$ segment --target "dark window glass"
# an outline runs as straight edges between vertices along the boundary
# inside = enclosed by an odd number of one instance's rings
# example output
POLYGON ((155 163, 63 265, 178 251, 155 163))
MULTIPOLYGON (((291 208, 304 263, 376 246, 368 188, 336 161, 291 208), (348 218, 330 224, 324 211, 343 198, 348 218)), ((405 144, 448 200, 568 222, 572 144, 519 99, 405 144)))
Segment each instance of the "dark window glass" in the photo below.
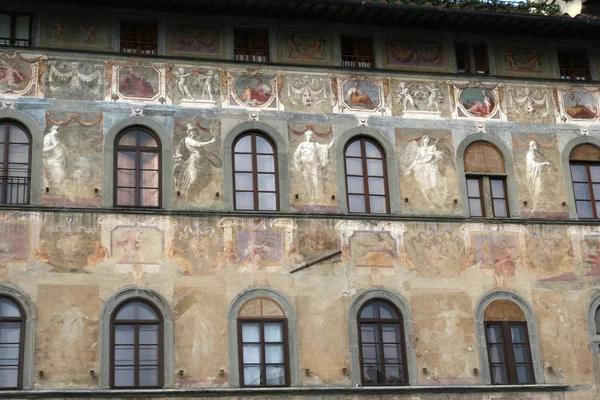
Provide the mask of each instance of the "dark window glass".
POLYGON ((235 59, 239 61, 252 62, 269 62, 268 30, 262 30, 234 29, 234 49, 235 59))
POLYGON ((570 49, 568 50, 558 50, 558 56, 560 75, 561 79, 570 80, 590 80, 590 72, 587 51, 584 49, 570 49))
POLYGON ((162 328, 162 320, 159 313, 149 304, 142 301, 131 301, 123 305, 115 312, 112 322, 111 381, 111 386, 115 388, 157 388, 162 386, 162 328))
POLYGON ((496 217, 508 217, 508 205, 506 195, 506 182, 505 178, 496 178, 490 177, 489 180, 490 184, 492 204, 493 216, 496 217))
POLYGON ((245 386, 289 386, 289 372, 287 342, 287 321, 283 319, 251 319, 245 320, 239 319, 240 371, 240 385, 245 386))
POLYGON ((234 142, 233 160, 234 172, 234 204, 236 210, 248 210, 273 211, 279 209, 278 197, 277 157, 275 151, 275 147, 267 137, 257 133, 249 133, 241 136, 234 142))
POLYGON ((373 41, 371 37, 341 36, 342 62, 344 67, 359 68, 375 68, 374 60, 373 41))
POLYGON ((359 313, 358 324, 362 383, 366 386, 385 385, 408 385, 408 380, 402 316, 392 304, 379 300, 375 300, 365 304, 359 313))
POLYGON ((473 53, 475 65, 475 72, 478 74, 489 74, 489 65, 488 58, 487 47, 485 43, 474 43, 473 46, 473 53))
POLYGON ((375 142, 365 138, 360 138, 351 142, 347 145, 344 153, 347 188, 348 208, 350 212, 361 213, 389 213, 389 208, 388 190, 385 158, 384 154, 379 146, 375 142))
POLYGON ((121 52, 124 53, 142 55, 157 55, 157 22, 139 21, 121 21, 121 52))
POLYGON ((161 155, 160 142, 153 132, 135 126, 123 132, 116 138, 115 165, 115 206, 130 207, 160 207, 161 199, 161 155))
POLYGON ((600 334, 600 307, 596 310, 595 317, 596 332, 599 336, 600 334))
POLYGON ((485 210, 483 201, 482 178, 480 177, 474 177, 472 178, 467 178, 467 189, 469 205, 470 215, 474 217, 483 217, 485 214, 484 210, 485 210))
POLYGON ((20 389, 22 378, 22 366, 24 335, 24 316, 20 308, 15 301, 7 297, 0 297, 0 389, 20 389))
POLYGON ((11 122, 0 122, 0 204, 28 204, 30 193, 31 157, 31 140, 29 132, 21 125, 11 122))
POLYGON ((598 218, 598 209, 600 209, 600 164, 584 163, 570 164, 572 182, 578 217, 587 219, 592 218, 598 218))
POLYGON ((498 322, 486 322, 485 327, 491 378, 493 384, 507 385, 508 384, 531 384, 535 383, 527 327, 524 322, 511 322, 502 321, 498 322))
POLYGON ((31 15, 27 14, 0 12, 0 45, 25 46, 31 46, 31 15))
POLYGON ((460 42, 455 43, 455 47, 457 66, 457 72, 466 74, 470 73, 470 67, 469 50, 468 43, 460 42))

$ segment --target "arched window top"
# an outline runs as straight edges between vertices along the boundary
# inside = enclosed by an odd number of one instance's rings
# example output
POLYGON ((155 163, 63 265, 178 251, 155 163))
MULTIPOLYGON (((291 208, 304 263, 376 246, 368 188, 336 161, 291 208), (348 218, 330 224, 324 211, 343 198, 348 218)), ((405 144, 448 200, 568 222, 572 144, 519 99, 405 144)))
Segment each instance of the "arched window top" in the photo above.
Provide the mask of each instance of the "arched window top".
POLYGON ((21 311, 21 307, 13 300, 7 297, 2 296, 0 299, 0 318, 22 318, 23 316, 21 311))
POLYGON ((257 132, 248 132, 241 135, 235 140, 234 145, 234 152, 239 153, 251 153, 255 152, 258 154, 273 154, 276 152, 274 150, 275 146, 269 137, 257 132))
POLYGON ((600 149, 593 145, 588 144, 584 144, 576 147, 571 151, 570 156, 570 161, 587 161, 596 162, 600 161, 600 149))
POLYGON ((148 303, 141 301, 137 300, 133 300, 125 303, 119 308, 115 314, 115 321, 131 321, 135 320, 146 321, 159 321, 160 319, 158 313, 153 306, 148 303))
POLYGON ((511 301, 507 300, 495 300, 486 307, 484 314, 484 321, 526 321, 526 317, 522 309, 518 305, 511 301))
POLYGON ((349 142, 346 146, 345 152, 346 156, 355 157, 360 157, 364 154, 368 158, 381 159, 385 157, 385 153, 381 145, 376 141, 372 139, 365 137, 360 137, 349 142), (365 143, 363 148, 362 143, 365 143))
POLYGON ((144 128, 138 127, 135 127, 124 130, 117 138, 116 141, 118 147, 152 148, 160 148, 160 141, 154 132, 144 128))
POLYGON ((394 306, 387 302, 382 300, 373 300, 363 306, 358 317, 362 320, 376 320, 397 321, 401 319, 401 317, 399 313, 394 306))
POLYGON ((240 310, 239 315, 240 318, 285 318, 286 314, 279 304, 271 299, 262 297, 260 298, 255 298, 248 301, 244 304, 240 310))
POLYGON ((478 141, 469 145, 465 151, 464 156, 464 165, 466 173, 506 173, 506 169, 504 157, 498 148, 488 142, 478 141))
POLYGON ((595 316, 596 334, 600 335, 600 308, 599 306, 596 310, 595 316))

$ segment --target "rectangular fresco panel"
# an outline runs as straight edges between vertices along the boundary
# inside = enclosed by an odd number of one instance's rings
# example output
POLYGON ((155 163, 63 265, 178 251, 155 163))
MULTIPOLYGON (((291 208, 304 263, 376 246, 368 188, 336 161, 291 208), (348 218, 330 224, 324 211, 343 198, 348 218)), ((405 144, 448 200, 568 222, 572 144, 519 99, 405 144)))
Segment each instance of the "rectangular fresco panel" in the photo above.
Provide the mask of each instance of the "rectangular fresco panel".
POLYGON ((425 68, 445 70, 447 66, 446 56, 444 49, 444 44, 440 42, 424 42, 410 41, 388 40, 386 46, 387 62, 390 66, 395 67, 425 68))
POLYGON ((172 30, 172 41, 170 44, 173 53, 184 53, 192 55, 202 55, 211 56, 220 55, 223 53, 222 46, 221 33, 220 28, 194 25, 175 25, 172 30))
POLYGON ((114 229, 111 233, 111 250, 112 258, 119 264, 158 264, 160 259, 163 254, 165 245, 164 240, 164 233, 160 230, 154 227, 121 226, 114 229))
POLYGON ((67 14, 62 13, 60 14, 49 14, 42 18, 43 24, 41 39, 42 45, 53 47, 77 48, 99 50, 109 50, 108 29, 108 19, 94 15, 87 16, 67 14))
POLYGON ((329 37, 320 33, 306 33, 284 32, 280 39, 280 59, 283 61, 294 62, 327 63, 331 61, 331 41, 329 37))
POLYGON ((496 46, 496 64, 499 75, 521 76, 525 75, 539 77, 550 77, 550 67, 546 49, 536 48, 527 48, 518 46, 504 45, 496 46))
POLYGON ((25 260, 28 258, 29 234, 29 228, 27 224, 19 223, 4 223, 0 225, 0 236, 2 239, 0 242, 0 261, 25 260))

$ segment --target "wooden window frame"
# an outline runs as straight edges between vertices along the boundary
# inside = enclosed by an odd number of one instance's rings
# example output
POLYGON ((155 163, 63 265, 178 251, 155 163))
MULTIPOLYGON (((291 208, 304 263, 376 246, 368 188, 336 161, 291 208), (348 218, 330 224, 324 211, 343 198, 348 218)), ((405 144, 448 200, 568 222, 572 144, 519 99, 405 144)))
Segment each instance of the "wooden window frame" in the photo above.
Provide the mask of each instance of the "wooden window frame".
POLYGON ((252 211, 271 212, 280 210, 279 191, 279 178, 278 161, 277 148, 271 138, 264 134, 254 131, 250 131, 239 135, 234 141, 232 146, 233 194, 233 198, 234 210, 241 211, 252 211), (260 174, 270 174, 274 175, 275 183, 275 191, 259 191, 258 184, 258 177, 259 173, 258 169, 257 160, 257 155, 273 155, 274 159, 274 173, 260 172, 260 174), (252 174, 253 190, 238 190, 236 187, 236 173, 250 173, 247 171, 236 171, 235 154, 252 155, 252 174), (276 201, 276 206, 275 210, 261 210, 259 207, 259 193, 275 193, 276 201), (253 193, 254 205, 253 209, 237 209, 237 192, 248 193, 253 193), (257 152, 256 143, 256 136, 263 138, 270 144, 274 154, 260 153, 257 152), (241 139, 251 136, 251 153, 243 152, 236 152, 236 146, 241 139))
MULTIPOLYGON (((0 123, 0 130, 4 124, 4 141, 0 143, 4 145, 4 159, 3 166, 0 170, 0 185, 3 185, 2 192, 0 195, 0 205, 7 205, 13 204, 18 205, 27 205, 30 203, 31 181, 32 159, 32 137, 28 129, 24 125, 12 120, 2 120, 0 123), (15 126, 22 130, 26 135, 28 139, 28 157, 27 176, 25 179, 25 202, 9 203, 7 200, 7 186, 10 179, 8 165, 11 144, 26 144, 22 142, 10 142, 9 138, 10 128, 11 126, 15 126)), ((23 186, 21 183, 17 183, 17 187, 23 186)), ((24 179, 21 177, 14 177, 17 178, 24 179)))
POLYGON ((524 321, 485 321, 484 326, 486 345, 486 350, 488 354, 488 366, 490 370, 490 377, 492 385, 518 385, 535 384, 535 372, 533 368, 533 361, 531 349, 531 342, 529 336, 527 323, 524 321), (500 325, 502 332, 502 343, 504 350, 504 357, 505 363, 492 363, 491 350, 491 345, 489 340, 488 329, 489 325, 500 325), (532 381, 525 383, 519 383, 517 375, 517 364, 514 353, 514 345, 521 345, 526 344, 530 363, 518 363, 529 366, 529 371, 532 381), (504 383, 495 383, 492 368, 493 364, 502 364, 506 366, 508 382, 504 383), (520 325, 524 327, 525 338, 526 342, 518 343, 513 343, 511 328, 514 325, 520 325))
MULTIPOLYGON (((408 373, 408 362, 406 352, 406 348, 404 326, 403 316, 399 309, 393 304, 387 301, 380 299, 374 299, 365 303, 358 311, 357 319, 358 331, 358 336, 359 358, 361 382, 363 386, 408 386, 410 383, 408 373), (370 325, 377 325, 377 333, 379 342, 377 343, 381 356, 379 367, 382 371, 383 382, 369 383, 365 383, 364 368, 362 329, 361 328, 363 324, 370 325), (386 343, 399 345, 401 349, 402 359, 402 363, 399 363, 403 371, 403 383, 384 383, 387 379, 385 367, 387 365, 385 361, 384 350, 383 334, 382 325, 393 325, 397 324, 399 328, 400 342, 392 343, 386 343), (366 318, 361 318, 361 314, 366 307, 372 305, 377 305, 380 303, 385 304, 393 309, 398 314, 398 319, 366 318)), ((396 363, 389 363, 394 365, 396 363)))
MULTIPOLYGON (((577 215, 579 219, 584 219, 589 220, 594 219, 598 219, 598 211, 600 211, 596 209, 596 201, 600 201, 600 199, 596 199, 594 195, 593 186, 594 182, 592 181, 590 171, 590 167, 600 167, 600 161, 595 162, 575 161, 569 161, 569 168, 571 176, 571 185, 573 192, 574 199, 577 215), (588 185, 588 189, 590 197, 590 200, 581 200, 577 199, 575 189, 575 183, 583 184, 584 183, 588 185), (591 203, 593 217, 584 217, 580 216, 577 205, 578 201, 583 201, 591 203), (572 166, 584 166, 585 168, 587 181, 575 181, 573 177, 572 166)), ((600 182, 596 183, 600 185, 600 182)))
POLYGON ((286 387, 290 386, 290 360, 289 356, 288 323, 287 318, 244 317, 237 320, 238 339, 238 363, 240 382, 240 387, 286 387), (266 385, 266 379, 266 367, 267 367, 265 345, 269 343, 283 344, 284 369, 285 385, 266 385), (243 347, 244 343, 260 344, 261 348, 261 360, 260 364, 261 370, 261 381, 260 385, 244 385, 244 370, 243 347), (265 342, 264 337, 264 325, 270 323, 282 323, 282 329, 283 342, 265 342), (243 323, 260 324, 260 342, 243 342, 243 323))
POLYGON ((238 61, 249 62, 258 62, 269 63, 269 29, 256 29, 234 28, 234 59, 238 61), (260 49, 255 49, 254 38, 257 33, 260 33, 265 35, 267 45, 266 50, 260 49), (235 37, 243 32, 247 37, 247 47, 240 47, 235 45, 235 37), (264 61, 259 59, 264 56, 264 61), (249 59, 243 59, 243 57, 247 57, 249 59))
MULTIPOLYGON (((147 128, 139 126, 134 126, 125 129, 119 133, 115 139, 114 152, 114 164, 113 203, 115 207, 130 208, 158 209, 162 207, 162 144, 158 136, 151 130, 147 128), (140 205, 141 193, 142 188, 141 183, 141 170, 140 153, 154 153, 158 154, 158 206, 150 206, 140 205), (127 152, 136 152, 135 182, 135 194, 134 205, 122 205, 118 204, 118 190, 120 187, 118 184, 118 171, 125 168, 118 168, 118 156, 120 151, 127 152), (150 135, 157 142, 157 147, 130 146, 126 145, 118 145, 121 138, 127 134, 127 133, 141 131, 150 135)), ((126 189, 131 187, 122 187, 126 189)))
POLYGON ((475 218, 510 218, 510 211, 509 198, 507 188, 507 175, 495 175, 471 173, 466 173, 465 178, 467 185, 467 203, 470 199, 479 198, 468 195, 468 180, 477 180, 479 183, 480 198, 482 211, 483 216, 473 216, 469 205, 469 216, 475 218), (493 180, 498 180, 503 182, 504 192, 505 197, 494 197, 491 182, 493 180), (503 199, 506 204, 506 216, 497 216, 497 215, 494 203, 494 199, 503 199), (491 214, 487 213, 490 209, 491 214))
MULTIPOLYGON (((20 329, 18 367, 17 387, 0 387, 0 392, 8 390, 23 390, 23 368, 24 362, 25 342, 26 338, 25 333, 27 316, 20 302, 13 297, 5 294, 1 294, 0 297, 10 301, 17 307, 21 315, 18 317, 0 317, 0 323, 13 323, 20 322, 20 329)), ((10 343, 2 343, 6 345, 10 343)))
POLYGON ((127 54, 149 56, 154 56, 158 55, 158 25, 157 21, 127 20, 120 20, 120 53, 127 54), (154 27, 154 42, 146 42, 142 40, 142 27, 146 25, 154 27), (123 40, 123 27, 128 24, 134 26, 133 30, 135 31, 136 40, 123 40), (127 51, 128 49, 135 50, 134 52, 127 51), (150 54, 145 52, 150 51, 150 54))
POLYGON ((25 47, 30 47, 32 43, 32 29, 33 15, 30 13, 25 13, 6 11, 2 11, 0 14, 10 15, 10 37, 6 38, 0 38, 0 43, 7 41, 10 43, 2 45, 25 47), (26 40, 27 44, 20 44, 16 42, 24 41, 24 39, 16 39, 16 18, 24 16, 29 17, 28 37, 26 40))
POLYGON ((456 41, 454 47, 457 66, 457 73, 468 75, 490 75, 490 63, 488 46, 487 42, 471 41, 456 41), (461 60, 465 67, 464 69, 459 69, 459 59, 461 60))
POLYGON ((344 148, 344 175, 346 183, 346 197, 348 209, 348 212, 354 214, 373 214, 384 215, 390 213, 390 198, 388 182, 387 166, 386 162, 387 162, 386 154, 382 147, 376 141, 366 137, 357 137, 347 142, 346 146, 344 148), (383 169, 383 174, 385 194, 383 195, 372 195, 378 197, 385 197, 386 209, 385 213, 371 213, 370 196, 368 182, 369 177, 378 178, 383 178, 380 176, 372 176, 368 175, 367 162, 368 159, 381 160, 383 169), (363 186, 364 192, 359 195, 363 195, 365 199, 365 212, 354 212, 350 211, 350 195, 359 193, 350 193, 349 189, 348 178, 350 177, 363 178, 363 186), (352 156, 347 156, 347 151, 350 145, 358 141, 360 141, 362 166, 363 176, 348 174, 347 166, 347 158, 357 159, 360 157, 352 156), (366 150, 366 142, 368 142, 376 147, 379 151, 381 155, 381 158, 367 157, 366 150))
POLYGON ((150 302, 140 298, 133 298, 125 301, 116 308, 111 317, 110 324, 110 376, 109 380, 111 389, 132 389, 130 390, 160 388, 164 388, 164 317, 158 308, 150 302), (115 339, 115 326, 122 325, 135 326, 134 343, 134 357, 135 361, 134 370, 134 381, 137 385, 120 387, 115 385, 115 352, 116 348, 115 339), (158 386, 139 386, 139 327, 144 325, 158 325, 158 386), (116 317, 122 308, 132 303, 142 303, 152 308, 157 316, 158 320, 122 320, 116 321, 116 317))
POLYGON ((558 49, 557 53, 560 75, 560 79, 566 80, 587 81, 591 79, 590 70, 590 60, 588 50, 584 48, 578 48, 574 49, 558 49), (578 53, 583 56, 586 67, 582 68, 574 64, 574 55, 578 53), (563 57, 567 59, 569 65, 561 64, 563 57))
POLYGON ((342 62, 342 66, 350 68, 373 69, 375 68, 375 57, 373 37, 369 36, 349 35, 340 35, 340 44, 345 40, 351 40, 353 44, 353 50, 352 54, 341 52, 342 62), (371 46, 371 54, 368 55, 360 54, 357 48, 357 39, 362 40, 369 41, 371 46))

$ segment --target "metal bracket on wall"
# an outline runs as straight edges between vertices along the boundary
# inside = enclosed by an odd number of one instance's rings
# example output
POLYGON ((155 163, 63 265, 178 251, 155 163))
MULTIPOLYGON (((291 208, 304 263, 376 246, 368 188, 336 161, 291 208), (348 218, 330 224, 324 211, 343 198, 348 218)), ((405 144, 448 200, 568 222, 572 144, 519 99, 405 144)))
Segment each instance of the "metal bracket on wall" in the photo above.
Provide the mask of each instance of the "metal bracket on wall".
POLYGON ((343 252, 340 250, 336 252, 329 255, 327 255, 309 263, 305 264, 305 265, 290 271, 290 275, 297 272, 308 268, 314 265, 334 257, 341 254, 343 252))

